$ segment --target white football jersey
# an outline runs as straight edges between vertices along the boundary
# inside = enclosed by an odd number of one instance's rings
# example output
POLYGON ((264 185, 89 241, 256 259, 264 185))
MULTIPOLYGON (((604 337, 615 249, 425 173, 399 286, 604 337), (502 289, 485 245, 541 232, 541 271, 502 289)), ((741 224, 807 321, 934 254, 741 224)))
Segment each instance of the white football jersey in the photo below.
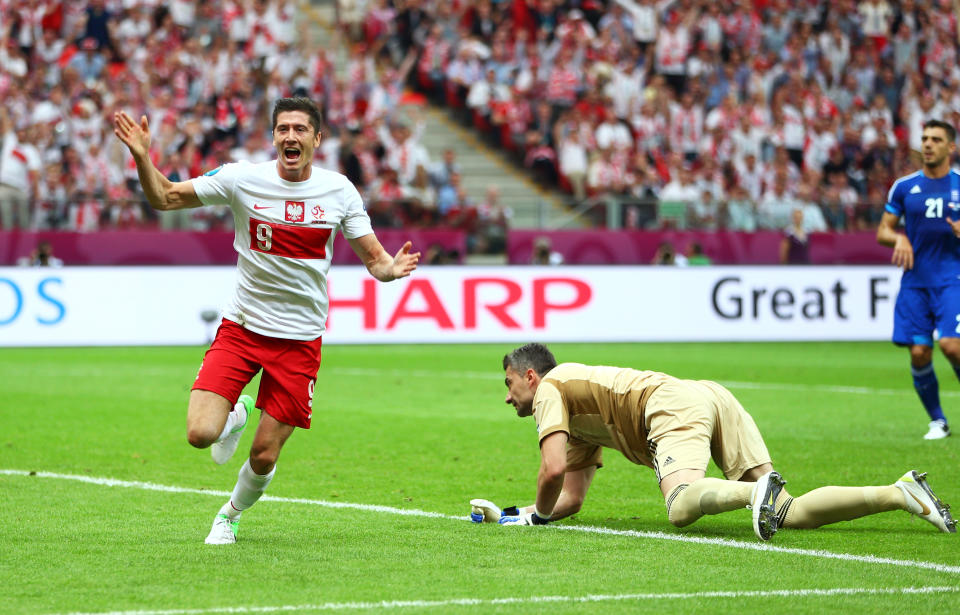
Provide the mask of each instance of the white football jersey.
POLYGON ((268 336, 299 340, 314 340, 324 332, 328 309, 327 277, 332 259, 335 233, 339 229, 345 238, 354 239, 374 232, 358 192, 352 183, 341 174, 314 167, 308 181, 288 182, 279 177, 276 160, 260 163, 238 162, 225 165, 192 180, 196 193, 203 205, 229 205, 233 211, 235 226, 234 247, 238 254, 237 283, 233 300, 223 309, 223 316, 255 332, 268 336))

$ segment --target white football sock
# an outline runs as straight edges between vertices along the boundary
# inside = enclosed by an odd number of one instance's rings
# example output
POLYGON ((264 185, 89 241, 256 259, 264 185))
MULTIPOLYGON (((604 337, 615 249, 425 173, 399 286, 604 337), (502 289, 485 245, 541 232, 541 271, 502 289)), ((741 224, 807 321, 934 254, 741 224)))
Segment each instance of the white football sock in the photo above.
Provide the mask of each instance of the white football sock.
POLYGON ((226 515, 232 520, 238 520, 242 512, 234 507, 231 501, 229 501, 220 508, 219 514, 226 515))
POLYGON ((220 509, 220 514, 226 514, 233 519, 238 518, 243 511, 249 508, 261 497, 275 474, 276 466, 267 475, 258 475, 251 468, 248 458, 238 473, 238 479, 232 493, 230 501, 220 509))

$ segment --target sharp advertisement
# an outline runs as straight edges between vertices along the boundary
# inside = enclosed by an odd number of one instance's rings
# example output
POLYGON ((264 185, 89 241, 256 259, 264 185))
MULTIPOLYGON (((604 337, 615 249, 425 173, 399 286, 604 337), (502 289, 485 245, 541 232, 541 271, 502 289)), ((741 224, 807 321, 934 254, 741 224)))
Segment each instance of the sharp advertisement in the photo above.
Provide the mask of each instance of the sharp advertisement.
MULTIPOLYGON (((691 268, 641 266, 497 267, 422 267, 409 278, 384 284, 374 281, 361 266, 334 266, 329 282, 331 308, 324 343, 446 343, 551 341, 582 342, 856 340, 889 340, 892 329, 893 307, 899 285, 900 271, 888 266, 772 267, 726 266, 691 268)), ((205 344, 213 336, 220 309, 233 294, 234 267, 69 267, 60 269, 0 268, 0 346, 153 345, 205 344)))

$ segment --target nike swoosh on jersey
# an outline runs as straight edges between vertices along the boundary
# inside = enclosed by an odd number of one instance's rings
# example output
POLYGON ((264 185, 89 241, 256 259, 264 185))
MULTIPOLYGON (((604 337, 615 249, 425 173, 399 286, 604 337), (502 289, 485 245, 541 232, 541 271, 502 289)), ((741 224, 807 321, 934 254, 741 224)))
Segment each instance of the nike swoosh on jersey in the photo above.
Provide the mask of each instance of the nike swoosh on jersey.
POLYGON ((269 206, 264 206, 255 204, 254 206, 253 206, 255 210, 269 209, 271 207, 269 206))
POLYGON ((913 494, 908 491, 909 495, 921 506, 922 510, 921 514, 925 516, 930 514, 930 509, 913 494))

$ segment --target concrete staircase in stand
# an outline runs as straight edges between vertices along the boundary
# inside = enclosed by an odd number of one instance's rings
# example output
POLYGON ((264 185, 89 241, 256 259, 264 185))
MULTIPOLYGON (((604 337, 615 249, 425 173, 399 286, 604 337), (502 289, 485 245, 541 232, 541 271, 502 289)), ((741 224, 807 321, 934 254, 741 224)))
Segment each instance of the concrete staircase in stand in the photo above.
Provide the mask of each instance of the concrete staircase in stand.
MULTIPOLYGON (((496 185, 500 190, 500 202, 513 210, 512 227, 517 228, 554 228, 558 226, 576 227, 577 223, 569 214, 563 196, 538 186, 527 171, 507 153, 487 145, 472 127, 465 126, 456 120, 448 109, 428 105, 422 115, 427 124, 421 141, 429 153, 431 161, 441 160, 444 149, 452 149, 461 168, 463 184, 469 197, 475 202, 482 202, 489 186, 496 185)), ((308 31, 315 45, 335 51, 338 69, 347 65, 347 52, 334 28, 335 12, 333 0, 310 0, 303 3, 301 14, 310 21, 308 31)))

